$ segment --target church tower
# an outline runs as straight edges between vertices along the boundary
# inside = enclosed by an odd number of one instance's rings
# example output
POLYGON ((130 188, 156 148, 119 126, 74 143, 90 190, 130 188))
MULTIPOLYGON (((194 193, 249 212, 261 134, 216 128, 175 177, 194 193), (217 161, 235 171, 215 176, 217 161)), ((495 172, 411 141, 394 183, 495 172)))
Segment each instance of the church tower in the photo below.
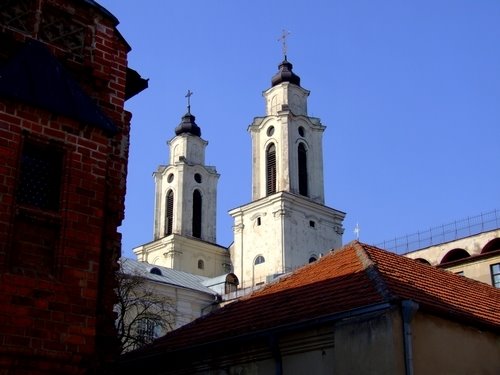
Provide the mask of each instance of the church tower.
POLYGON ((343 221, 345 213, 324 205, 323 160, 322 139, 325 128, 321 123, 320 119, 307 116, 307 99, 310 92, 300 86, 300 77, 292 71, 293 65, 287 60, 286 55, 284 61, 280 64, 278 73, 272 77, 271 87, 263 93, 265 99, 266 113, 265 117, 256 117, 248 129, 252 140, 252 202, 228 212, 234 219, 234 243, 231 250, 234 272, 239 278, 243 288, 264 283, 277 275, 284 273, 315 260, 324 252, 342 245, 343 221))
MULTIPOLYGON (((227 273, 230 264, 227 249, 216 244, 216 211, 218 174, 215 167, 205 165, 205 150, 208 142, 201 138, 201 129, 196 123, 188 103, 188 110, 175 130, 175 135, 168 143, 170 153, 168 165, 159 167, 153 175, 155 180, 154 242, 133 249, 139 260, 195 274, 212 277, 227 273)), ((192 92, 188 92, 188 101, 192 92)))

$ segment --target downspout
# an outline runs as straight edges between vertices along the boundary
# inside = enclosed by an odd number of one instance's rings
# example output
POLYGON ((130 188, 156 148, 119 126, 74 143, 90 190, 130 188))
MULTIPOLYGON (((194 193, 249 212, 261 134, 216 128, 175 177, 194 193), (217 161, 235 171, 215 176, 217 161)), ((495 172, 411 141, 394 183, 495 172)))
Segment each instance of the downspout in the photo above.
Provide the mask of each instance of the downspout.
POLYGON ((269 339, 269 344, 272 356, 274 358, 275 366, 275 375, 283 375, 282 359, 277 338, 276 338, 275 334, 270 334, 269 339))
POLYGON ((415 314, 419 307, 418 303, 411 300, 403 300, 401 303, 401 308, 403 323, 403 336, 404 346, 405 368, 405 375, 414 375, 413 360, 413 345, 412 328, 411 323, 415 314))

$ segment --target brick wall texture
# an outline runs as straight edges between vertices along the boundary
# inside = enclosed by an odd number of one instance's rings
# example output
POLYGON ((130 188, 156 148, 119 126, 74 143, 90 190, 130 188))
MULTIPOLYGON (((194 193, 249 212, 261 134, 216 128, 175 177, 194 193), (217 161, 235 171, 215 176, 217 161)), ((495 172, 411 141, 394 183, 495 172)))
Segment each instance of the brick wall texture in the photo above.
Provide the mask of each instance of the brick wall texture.
POLYGON ((58 78, 49 81, 40 76, 29 77, 28 91, 44 91, 29 98, 4 84, 0 76, 0 213, 0 374, 66 374, 109 373, 102 368, 116 356, 117 343, 114 334, 114 273, 120 252, 121 237, 117 229, 123 217, 131 113, 124 111, 128 45, 116 29, 117 20, 93 1, 71 0, 17 0, 3 2, 0 12, 0 68, 8 66, 32 40, 38 41, 37 48, 48 51, 59 64, 38 60, 33 68, 13 67, 22 69, 18 78, 9 72, 11 78, 22 80, 27 71, 45 72, 40 66, 45 63, 48 72, 58 78), (101 121, 86 121, 85 116, 94 110, 98 111, 101 121), (71 85, 65 85, 68 80, 77 85, 89 100, 84 101, 71 85), (61 94, 70 101, 57 111, 61 94), (82 108, 68 111, 71 104, 82 108), (109 122, 116 128, 109 130, 109 122))

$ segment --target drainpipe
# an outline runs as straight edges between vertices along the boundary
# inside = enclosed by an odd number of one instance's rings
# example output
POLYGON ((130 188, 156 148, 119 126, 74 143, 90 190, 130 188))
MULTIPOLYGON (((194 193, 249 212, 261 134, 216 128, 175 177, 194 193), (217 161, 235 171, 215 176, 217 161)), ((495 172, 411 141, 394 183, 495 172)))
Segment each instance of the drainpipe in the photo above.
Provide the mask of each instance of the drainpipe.
POLYGON ((411 322, 419 306, 416 302, 409 300, 405 300, 401 302, 401 307, 403 323, 403 329, 404 351, 406 375, 414 375, 413 362, 412 331, 411 322))
POLYGON ((283 375, 282 359, 281 354, 279 347, 278 339, 276 338, 275 334, 270 334, 269 339, 269 345, 275 364, 275 374, 278 375, 283 375))

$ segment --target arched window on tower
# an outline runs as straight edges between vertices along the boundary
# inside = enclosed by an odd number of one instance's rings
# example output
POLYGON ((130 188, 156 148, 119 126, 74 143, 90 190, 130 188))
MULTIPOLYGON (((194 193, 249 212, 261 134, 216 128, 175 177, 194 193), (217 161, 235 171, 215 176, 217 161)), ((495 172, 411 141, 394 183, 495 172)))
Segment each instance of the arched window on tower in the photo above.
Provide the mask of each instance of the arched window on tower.
POLYGON ((270 195, 276 193, 276 173, 277 175, 276 166, 276 148, 274 144, 268 146, 266 153, 266 195, 270 195))
POLYGON ((265 263, 265 259, 262 255, 258 255, 254 260, 254 265, 256 265, 260 264, 265 263))
POLYGON ((165 217, 165 235, 169 235, 172 234, 173 228, 173 214, 174 198, 174 194, 172 190, 168 190, 166 198, 165 217))
POLYGON ((193 205, 192 228, 192 233, 193 237, 201 238, 201 234, 202 212, 202 198, 201 194, 199 190, 195 190, 193 193, 193 205))
POLYGON ((299 143, 298 148, 298 168, 299 190, 299 194, 304 196, 308 196, 308 183, 307 160, 307 151, 304 143, 299 143))

